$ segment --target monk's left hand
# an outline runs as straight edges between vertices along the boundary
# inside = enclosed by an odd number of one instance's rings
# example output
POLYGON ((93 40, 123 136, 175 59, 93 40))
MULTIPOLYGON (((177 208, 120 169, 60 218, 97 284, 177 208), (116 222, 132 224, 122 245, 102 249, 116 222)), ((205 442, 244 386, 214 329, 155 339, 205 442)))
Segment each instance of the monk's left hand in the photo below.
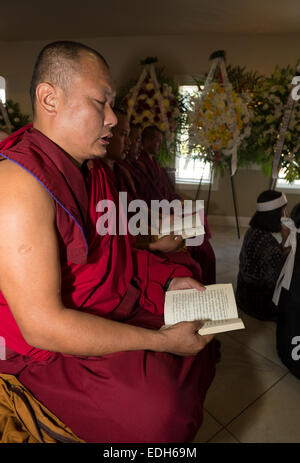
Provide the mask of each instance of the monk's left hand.
POLYGON ((203 285, 197 281, 190 277, 183 277, 179 278, 173 278, 169 286, 168 291, 176 290, 189 289, 196 289, 200 291, 204 291, 206 289, 204 285, 203 285))

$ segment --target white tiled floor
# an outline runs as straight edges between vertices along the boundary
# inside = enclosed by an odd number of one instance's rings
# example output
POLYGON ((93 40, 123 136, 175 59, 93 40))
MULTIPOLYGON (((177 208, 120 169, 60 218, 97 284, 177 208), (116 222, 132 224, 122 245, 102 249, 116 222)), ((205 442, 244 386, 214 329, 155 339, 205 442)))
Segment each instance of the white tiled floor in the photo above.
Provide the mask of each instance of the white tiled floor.
MULTIPOLYGON (((222 343, 221 349, 222 357, 221 362, 217 364, 217 370, 215 379, 206 397, 203 423, 194 442, 229 443, 245 442, 264 443, 300 442, 300 381, 288 372, 277 356, 275 345, 275 335, 276 325, 272 322, 262 322, 245 315, 241 311, 240 315, 244 322, 246 329, 216 336, 222 343)), ((216 255, 217 265, 217 282, 221 283, 232 282, 235 288, 238 267, 238 258, 240 249, 246 229, 242 228, 240 240, 238 239, 236 229, 229 227, 211 227, 213 237, 211 241, 216 255)))

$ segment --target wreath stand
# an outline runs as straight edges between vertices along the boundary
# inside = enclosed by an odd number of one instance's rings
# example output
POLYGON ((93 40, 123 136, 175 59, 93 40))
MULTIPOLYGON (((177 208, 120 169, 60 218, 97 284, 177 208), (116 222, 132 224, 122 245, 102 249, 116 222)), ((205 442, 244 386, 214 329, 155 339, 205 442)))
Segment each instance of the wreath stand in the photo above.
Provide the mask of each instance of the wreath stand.
MULTIPOLYGON (((238 239, 240 239, 240 230, 238 217, 237 208, 237 204, 235 190, 234 179, 232 175, 230 175, 231 186, 232 196, 234 208, 236 227, 238 239)), ((211 164, 210 175, 210 179, 208 193, 206 204, 206 208, 205 211, 207 217, 208 215, 209 207, 211 195, 212 183, 215 169, 214 168, 213 163, 209 163, 211 164)), ((196 201, 198 198, 198 196, 201 190, 202 183, 203 177, 203 173, 199 182, 195 198, 196 201)))
MULTIPOLYGON (((205 82, 204 87, 196 107, 195 112, 200 108, 212 82, 217 66, 220 70, 220 75, 224 84, 228 105, 231 115, 232 122, 231 127, 233 135, 233 147, 231 150, 227 150, 227 154, 231 154, 231 173, 230 178, 235 217, 238 239, 240 239, 240 231, 237 210, 237 205, 233 175, 235 174, 237 167, 238 132, 232 98, 225 63, 225 53, 222 49, 211 54, 209 59, 212 61, 212 64, 205 82)), ((214 169, 213 163, 211 161, 211 171, 208 194, 206 209, 206 215, 208 215, 214 169)), ((201 188, 203 177, 203 173, 198 186, 195 200, 197 199, 201 188)), ((189 152, 192 153, 192 146, 190 146, 189 152)))
POLYGON ((163 97, 160 89, 160 85, 157 78, 154 63, 158 62, 157 58, 149 57, 142 61, 141 62, 143 67, 139 78, 136 84, 132 89, 131 103, 128 108, 127 113, 129 120, 131 119, 132 113, 137 100, 138 95, 144 81, 148 76, 153 86, 157 96, 158 105, 163 122, 165 126, 165 135, 167 146, 171 138, 171 130, 169 122, 167 115, 167 111, 163 103, 163 97))
POLYGON ((277 180, 277 178, 273 179, 275 178, 271 178, 269 184, 269 190, 276 190, 277 180))
POLYGON ((272 171, 272 176, 270 180, 269 187, 270 190, 275 190, 277 182, 280 169, 280 162, 286 133, 289 123, 295 104, 295 102, 300 98, 295 98, 295 94, 296 87, 299 83, 300 79, 300 68, 298 65, 297 71, 297 75, 293 78, 292 82, 292 86, 285 108, 283 116, 282 122, 277 141, 275 151, 273 162, 272 171))

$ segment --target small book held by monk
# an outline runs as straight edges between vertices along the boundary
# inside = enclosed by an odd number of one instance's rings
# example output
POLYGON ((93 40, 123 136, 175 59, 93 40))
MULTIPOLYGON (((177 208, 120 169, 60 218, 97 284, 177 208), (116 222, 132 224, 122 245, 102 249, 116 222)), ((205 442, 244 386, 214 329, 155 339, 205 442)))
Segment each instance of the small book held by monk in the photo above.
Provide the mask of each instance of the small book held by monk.
POLYGON ((158 234, 158 239, 162 238, 162 237, 171 234, 169 233, 174 233, 174 235, 181 235, 184 240, 189 238, 193 238, 197 236, 204 235, 205 231, 203 225, 196 226, 192 226, 188 228, 179 227, 177 228, 172 223, 169 230, 165 233, 158 234))
POLYGON ((165 296, 164 315, 165 325, 169 326, 182 321, 187 321, 202 320, 205 325, 198 331, 200 335, 213 334, 245 328, 243 321, 239 318, 232 284, 215 284, 206 286, 206 291, 200 291, 193 289, 167 291, 165 296))

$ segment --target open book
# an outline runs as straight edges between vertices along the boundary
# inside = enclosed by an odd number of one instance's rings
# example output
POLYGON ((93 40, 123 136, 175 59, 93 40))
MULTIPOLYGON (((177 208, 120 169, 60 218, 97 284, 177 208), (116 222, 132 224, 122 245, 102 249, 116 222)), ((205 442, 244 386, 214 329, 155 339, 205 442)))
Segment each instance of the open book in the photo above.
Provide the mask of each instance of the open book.
POLYGON ((170 222, 170 216, 162 217, 158 238, 160 238, 173 232, 176 235, 181 235, 183 239, 194 238, 192 237, 203 235, 205 234, 204 225, 203 227, 204 218, 204 214, 203 205, 197 207, 194 201, 192 207, 190 211, 183 209, 183 214, 178 216, 179 215, 174 214, 173 218, 170 222))
POLYGON ((194 289, 167 291, 165 297, 164 313, 165 325, 171 325, 183 321, 203 320, 205 324, 199 331, 200 335, 212 334, 246 328, 245 327, 242 320, 238 318, 238 314, 232 284, 217 284, 206 286, 206 291, 199 291, 194 289))
POLYGON ((192 237, 203 235, 205 234, 204 228, 202 224, 198 225, 195 224, 195 220, 193 216, 193 222, 191 226, 187 228, 183 228, 185 227, 180 225, 177 228, 176 223, 171 223, 169 228, 167 232, 158 234, 158 239, 159 239, 166 235, 170 235, 170 233, 174 233, 174 235, 181 235, 183 239, 194 238, 192 237))

